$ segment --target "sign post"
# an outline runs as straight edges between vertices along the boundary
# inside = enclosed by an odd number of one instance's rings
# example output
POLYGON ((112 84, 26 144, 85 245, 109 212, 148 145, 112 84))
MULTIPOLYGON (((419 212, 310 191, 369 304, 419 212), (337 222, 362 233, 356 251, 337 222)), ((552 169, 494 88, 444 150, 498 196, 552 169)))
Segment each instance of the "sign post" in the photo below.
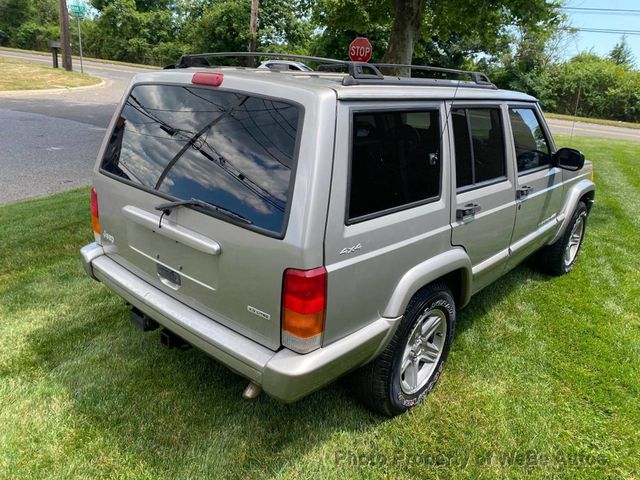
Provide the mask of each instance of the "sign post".
POLYGON ((369 62, 372 57, 372 46, 369 40, 365 37, 356 37, 349 46, 349 56, 352 61, 359 62, 369 62))
POLYGON ((81 32, 81 24, 80 20, 84 15, 86 11, 86 7, 83 5, 75 4, 70 5, 70 10, 73 16, 75 16, 77 20, 78 30, 79 51, 80 57, 80 61, 81 71, 83 74, 83 54, 81 32))

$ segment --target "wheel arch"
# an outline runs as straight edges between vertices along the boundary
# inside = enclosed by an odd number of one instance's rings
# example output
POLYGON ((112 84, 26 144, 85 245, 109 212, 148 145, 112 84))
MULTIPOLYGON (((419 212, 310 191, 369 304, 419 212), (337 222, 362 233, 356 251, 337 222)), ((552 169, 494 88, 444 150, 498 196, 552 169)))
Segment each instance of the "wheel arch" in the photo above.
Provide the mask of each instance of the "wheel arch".
POLYGON ((581 196, 579 201, 581 201, 586 204, 588 213, 590 213, 594 202, 595 200, 595 189, 588 191, 581 196))
POLYGON ((467 304, 471 296, 471 289, 472 275, 471 262, 465 250, 461 248, 453 248, 448 251, 431 258, 415 266, 405 273, 396 286, 383 312, 382 317, 394 318, 402 316, 411 299, 423 288, 432 283, 443 282, 452 292, 458 308, 467 304))
POLYGON ((574 211, 580 201, 584 201, 587 205, 588 211, 590 211, 595 197, 595 185, 591 180, 583 179, 571 187, 566 196, 566 200, 559 216, 560 225, 556 233, 547 244, 550 245, 554 243, 561 238, 570 222, 574 211))

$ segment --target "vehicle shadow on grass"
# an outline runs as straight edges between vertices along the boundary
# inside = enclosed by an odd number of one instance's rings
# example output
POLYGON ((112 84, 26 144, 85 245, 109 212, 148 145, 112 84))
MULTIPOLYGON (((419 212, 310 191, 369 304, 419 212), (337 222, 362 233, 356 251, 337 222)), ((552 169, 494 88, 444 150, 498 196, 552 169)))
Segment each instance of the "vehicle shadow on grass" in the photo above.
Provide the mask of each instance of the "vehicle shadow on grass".
POLYGON ((347 431, 364 431, 385 420, 357 404, 344 382, 338 382, 292 405, 284 405, 264 395, 253 401, 243 401, 240 395, 248 382, 195 348, 184 351, 168 350, 160 345, 159 332, 141 333, 129 324, 127 305, 99 284, 78 278, 86 284, 81 307, 30 333, 28 340, 31 353, 50 380, 63 385, 71 400, 76 442, 89 445, 98 443, 101 456, 116 458, 133 457, 148 472, 162 472, 163 477, 203 477, 220 478, 265 476, 291 465, 295 460, 310 457, 319 461, 334 461, 333 457, 318 457, 316 446, 326 441, 335 433, 347 431))

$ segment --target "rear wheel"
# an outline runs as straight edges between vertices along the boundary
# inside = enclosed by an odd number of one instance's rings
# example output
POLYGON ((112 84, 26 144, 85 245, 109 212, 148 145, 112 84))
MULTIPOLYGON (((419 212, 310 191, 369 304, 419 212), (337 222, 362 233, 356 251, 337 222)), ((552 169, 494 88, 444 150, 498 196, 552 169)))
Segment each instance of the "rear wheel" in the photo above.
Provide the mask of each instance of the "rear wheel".
POLYGON ((356 372, 356 392, 363 402, 373 409, 387 416, 393 416, 404 412, 421 402, 426 395, 433 389, 443 369, 454 334, 455 324, 455 303, 450 290, 444 284, 432 284, 418 292, 410 302, 392 340, 380 356, 372 362, 356 372))
POLYGON ((536 258, 537 267, 544 272, 555 276, 559 276, 569 272, 573 267, 577 259, 582 246, 586 229, 588 210, 584 202, 580 201, 566 230, 562 237, 553 244, 541 249, 536 258))

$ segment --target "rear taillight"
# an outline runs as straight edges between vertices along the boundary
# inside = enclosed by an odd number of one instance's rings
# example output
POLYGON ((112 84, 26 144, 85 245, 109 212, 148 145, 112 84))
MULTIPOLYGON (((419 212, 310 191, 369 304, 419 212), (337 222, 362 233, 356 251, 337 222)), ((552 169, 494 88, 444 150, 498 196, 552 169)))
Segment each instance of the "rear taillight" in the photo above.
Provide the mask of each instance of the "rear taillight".
POLYGON ((324 328, 326 307, 327 285, 327 272, 324 266, 309 270, 286 269, 284 276, 282 302, 282 342, 284 346, 300 353, 306 353, 320 347, 324 328))
POLYGON ((97 243, 101 244, 101 229, 99 219, 99 212, 97 192, 96 192, 95 188, 91 188, 91 215, 92 227, 96 241, 97 243))

